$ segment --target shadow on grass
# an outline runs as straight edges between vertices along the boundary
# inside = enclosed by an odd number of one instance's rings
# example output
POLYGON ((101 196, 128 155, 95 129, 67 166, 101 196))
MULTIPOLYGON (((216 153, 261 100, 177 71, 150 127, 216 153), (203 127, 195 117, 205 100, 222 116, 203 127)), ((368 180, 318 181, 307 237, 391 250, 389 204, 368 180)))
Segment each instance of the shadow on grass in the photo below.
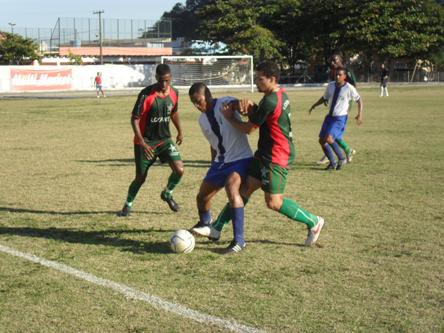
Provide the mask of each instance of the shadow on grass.
MULTIPOLYGON (((68 243, 111 246, 121 248, 122 251, 126 251, 138 254, 143 254, 148 252, 153 253, 159 253, 166 254, 171 252, 168 242, 150 242, 139 240, 121 238, 122 234, 166 233, 167 235, 174 230, 162 229, 153 229, 155 228, 145 229, 106 230, 92 231, 87 231, 63 228, 47 228, 15 227, 0 227, 0 235, 13 235, 27 237, 45 238, 68 243)), ((164 238, 168 239, 168 235, 164 238)))
MULTIPOLYGON (((49 210, 40 210, 23 208, 7 207, 0 207, 0 212, 21 213, 45 214, 52 215, 60 215, 64 216, 77 215, 92 215, 109 214, 115 216, 117 211, 118 210, 112 211, 70 211, 64 212, 49 210)), ((132 211, 136 214, 162 215, 170 214, 170 213, 147 211, 132 211)))
MULTIPOLYGON (((134 159, 106 159, 102 160, 77 160, 76 162, 82 163, 86 163, 95 164, 102 166, 124 166, 128 164, 133 165, 134 163, 134 159)), ((206 168, 210 168, 210 161, 206 160, 184 160, 183 162, 185 167, 206 168)), ((155 162, 154 166, 170 167, 166 162, 158 161, 155 162)))

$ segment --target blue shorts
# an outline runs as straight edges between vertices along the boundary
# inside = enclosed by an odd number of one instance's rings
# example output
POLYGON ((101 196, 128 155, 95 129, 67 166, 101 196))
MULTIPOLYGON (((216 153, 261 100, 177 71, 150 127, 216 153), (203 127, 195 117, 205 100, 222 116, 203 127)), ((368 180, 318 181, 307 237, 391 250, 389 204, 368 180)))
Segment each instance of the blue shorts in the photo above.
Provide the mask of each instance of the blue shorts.
POLYGON ((227 178, 231 173, 235 172, 239 174, 243 181, 247 174, 248 167, 253 158, 248 158, 228 163, 220 162, 213 162, 204 179, 204 181, 215 185, 220 187, 224 187, 227 178))
POLYGON ((320 131, 319 136, 321 138, 323 138, 329 135, 330 135, 335 139, 341 139, 345 129, 348 116, 347 115, 343 116, 338 116, 332 117, 334 116, 327 115, 325 118, 320 131))

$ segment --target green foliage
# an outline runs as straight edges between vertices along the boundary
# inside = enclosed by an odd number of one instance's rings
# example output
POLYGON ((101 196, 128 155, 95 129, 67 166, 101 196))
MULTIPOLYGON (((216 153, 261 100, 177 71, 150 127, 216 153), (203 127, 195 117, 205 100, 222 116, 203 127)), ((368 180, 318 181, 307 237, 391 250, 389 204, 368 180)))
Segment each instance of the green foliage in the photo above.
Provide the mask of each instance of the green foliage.
POLYGON ((0 32, 0 64, 15 64, 13 65, 28 64, 34 60, 40 58, 37 52, 38 48, 38 45, 34 43, 32 39, 25 38, 17 34, 12 34, 5 32, 0 32))
POLYGON ((70 51, 68 56, 71 64, 76 65, 81 65, 82 63, 82 57, 79 55, 75 55, 71 52, 70 51))
POLYGON ((376 58, 388 59, 405 58, 428 58, 439 59, 438 50, 442 49, 444 42, 444 21, 443 6, 432 0, 374 0, 355 1, 349 0, 238 0, 229 1, 217 0, 188 0, 185 6, 179 3, 168 13, 173 19, 174 36, 185 36, 189 39, 207 40, 213 43, 224 42, 227 46, 228 52, 232 54, 253 54, 256 61, 264 59, 272 59, 286 63, 291 68, 300 59, 315 63, 326 62, 333 52, 338 50, 347 55, 361 54, 366 58, 368 63, 376 58))
POLYGON ((363 50, 372 55, 384 58, 419 57, 426 57, 436 46, 442 45, 444 32, 442 10, 432 1, 403 0, 393 1, 379 0, 375 1, 361 1, 350 8, 349 15, 341 21, 345 28, 345 39, 352 41, 348 47, 350 51, 359 52, 363 50))
POLYGON ((204 40, 208 40, 214 43, 221 41, 227 45, 229 53, 234 54, 250 54, 254 56, 256 62, 262 60, 281 60, 280 50, 282 43, 271 30, 261 24, 261 17, 266 14, 268 7, 252 0, 238 0, 229 2, 221 0, 217 0, 211 2, 199 9, 197 14, 201 21, 199 28, 199 32, 204 40))

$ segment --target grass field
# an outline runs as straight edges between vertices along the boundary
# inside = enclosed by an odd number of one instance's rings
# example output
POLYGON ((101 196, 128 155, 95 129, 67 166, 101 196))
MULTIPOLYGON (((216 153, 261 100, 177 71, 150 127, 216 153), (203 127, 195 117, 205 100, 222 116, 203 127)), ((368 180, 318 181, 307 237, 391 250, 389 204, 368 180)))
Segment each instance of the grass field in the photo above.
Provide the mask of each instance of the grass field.
MULTIPOLYGON (((129 117, 136 96, 112 97, 98 101, 95 97, 79 99, 0 100, 0 245, 64 264, 204 313, 272 332, 444 332, 443 188, 444 180, 444 87, 412 88, 390 88, 390 98, 378 98, 379 88, 360 90, 365 106, 364 125, 358 128, 351 117, 345 138, 358 153, 352 163, 339 172, 324 172, 313 163, 323 155, 316 140, 326 108, 318 107, 309 118, 307 111, 310 105, 321 96, 322 90, 289 91, 297 158, 290 172, 286 194, 308 210, 325 217, 327 224, 316 247, 304 248, 305 227, 265 208, 262 192, 255 194, 246 209, 246 250, 238 255, 225 257, 217 253, 233 238, 230 225, 217 244, 199 238, 191 255, 170 254, 167 240, 174 230, 191 227, 197 220, 194 197, 209 164, 209 149, 196 122, 198 115, 183 92, 180 102, 185 139, 180 149, 185 163, 185 176, 174 194, 183 209, 174 215, 158 197, 171 170, 166 165, 153 166, 135 202, 133 215, 125 220, 114 216, 124 202, 128 186, 134 175, 132 139, 129 117)), ((0 252, 0 332, 224 332, 223 328, 190 320, 52 269, 0 252)), ((227 200, 222 191, 214 203, 214 216, 227 200)), ((258 136, 252 135, 250 142, 255 148, 258 136)), ((232 93, 237 97, 252 96, 246 93, 232 93)), ((260 94, 254 94, 252 99, 259 100, 260 94)))

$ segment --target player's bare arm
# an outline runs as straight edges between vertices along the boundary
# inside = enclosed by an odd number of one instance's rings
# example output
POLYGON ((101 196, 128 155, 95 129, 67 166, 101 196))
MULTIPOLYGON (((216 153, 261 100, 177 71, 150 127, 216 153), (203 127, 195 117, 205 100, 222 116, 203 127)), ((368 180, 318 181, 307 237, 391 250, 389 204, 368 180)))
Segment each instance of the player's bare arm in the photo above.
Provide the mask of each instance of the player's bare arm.
POLYGON ((133 116, 132 118, 131 116, 131 123, 133 131, 138 140, 140 144, 143 148, 148 159, 153 159, 154 155, 152 148, 145 142, 140 130, 139 124, 140 120, 139 118, 133 116))
POLYGON ((309 112, 310 115, 312 111, 313 110, 318 106, 325 103, 326 100, 325 100, 322 96, 319 100, 312 105, 308 112, 309 112))
POLYGON ((248 122, 244 122, 235 118, 234 116, 234 112, 233 107, 228 104, 223 107, 221 111, 225 118, 229 121, 231 125, 240 131, 244 133, 249 134, 253 132, 257 127, 256 125, 249 121, 248 122))
POLYGON ((183 136, 181 127, 180 120, 178 112, 172 112, 171 115, 171 119, 177 131, 176 142, 179 146, 181 144, 183 140, 183 136))
POLYGON ((358 113, 356 117, 355 118, 358 126, 362 124, 363 120, 363 103, 361 99, 360 98, 357 102, 358 106, 358 113))

